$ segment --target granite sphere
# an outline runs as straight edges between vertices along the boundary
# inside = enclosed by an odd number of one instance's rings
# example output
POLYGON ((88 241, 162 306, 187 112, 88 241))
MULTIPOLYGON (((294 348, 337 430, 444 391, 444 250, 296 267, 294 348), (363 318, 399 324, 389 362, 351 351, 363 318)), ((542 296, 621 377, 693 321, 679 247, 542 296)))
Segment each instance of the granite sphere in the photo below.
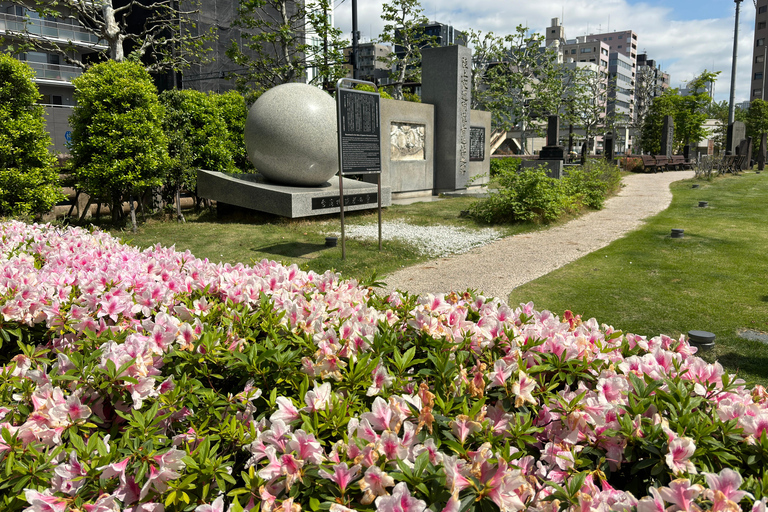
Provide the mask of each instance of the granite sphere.
POLYGON ((306 84, 290 83, 272 88, 259 97, 250 110, 247 118, 244 135, 248 157, 261 175, 269 181, 282 184, 300 186, 322 186, 339 171, 336 106, 334 99, 324 91, 306 84))

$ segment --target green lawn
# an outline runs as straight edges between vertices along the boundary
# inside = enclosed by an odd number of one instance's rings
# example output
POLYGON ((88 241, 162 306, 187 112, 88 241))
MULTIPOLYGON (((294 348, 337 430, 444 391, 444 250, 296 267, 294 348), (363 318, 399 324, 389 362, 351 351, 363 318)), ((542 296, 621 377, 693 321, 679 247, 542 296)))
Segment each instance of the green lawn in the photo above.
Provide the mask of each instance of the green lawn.
MULTIPOLYGON (((331 269, 338 271, 346 278, 367 279, 376 272, 380 276, 404 266, 411 265, 429 259, 419 254, 418 247, 397 241, 383 241, 383 250, 379 253, 377 240, 357 240, 348 238, 346 245, 346 260, 342 261, 340 244, 335 248, 325 248, 325 237, 331 233, 340 231, 339 215, 290 220, 266 214, 255 213, 220 219, 213 213, 198 215, 187 215, 187 222, 183 224, 170 220, 149 220, 141 225, 137 234, 130 233, 130 229, 111 230, 113 234, 134 245, 145 247, 159 243, 165 246, 175 245, 178 250, 189 250, 198 257, 218 261, 249 264, 267 258, 321 272, 331 269)), ((383 211, 383 223, 397 220, 416 225, 446 225, 473 229, 488 228, 470 219, 458 216, 475 200, 470 198, 446 198, 439 201, 390 206, 383 211)), ((377 213, 373 210, 366 212, 352 212, 345 215, 347 224, 377 224, 377 213)), ((497 226, 504 235, 540 229, 537 225, 497 226)))
POLYGON ((673 183, 674 199, 669 209, 654 217, 641 229, 556 271, 514 290, 509 299, 510 305, 533 300, 538 309, 548 309, 559 314, 568 309, 586 318, 595 317, 598 321, 628 332, 651 336, 663 333, 676 337, 690 330, 705 330, 716 334, 716 349, 704 357, 712 362, 716 358, 730 371, 738 370, 741 376, 751 382, 768 383, 768 345, 743 339, 736 334, 744 329, 768 332, 768 175, 749 173, 737 176, 728 176, 711 181, 691 180, 673 183), (685 229, 684 239, 673 239, 669 236, 672 228, 685 229), (698 208, 698 201, 708 201, 710 207, 698 208), (692 183, 700 183, 700 188, 692 189, 692 183))

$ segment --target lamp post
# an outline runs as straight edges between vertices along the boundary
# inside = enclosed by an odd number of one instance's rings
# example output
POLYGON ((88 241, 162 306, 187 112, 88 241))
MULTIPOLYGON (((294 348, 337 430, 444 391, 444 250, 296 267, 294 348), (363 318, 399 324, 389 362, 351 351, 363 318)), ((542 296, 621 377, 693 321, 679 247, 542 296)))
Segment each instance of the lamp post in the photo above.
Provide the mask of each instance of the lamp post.
POLYGON ((352 0, 352 55, 353 79, 359 79, 359 36, 358 25, 357 4, 357 0, 352 0))
POLYGON ((729 152, 733 142, 732 124, 733 124, 735 117, 735 86, 737 61, 738 39, 740 4, 743 0, 734 0, 736 7, 732 64, 730 91, 728 125, 726 147, 726 152, 729 152))

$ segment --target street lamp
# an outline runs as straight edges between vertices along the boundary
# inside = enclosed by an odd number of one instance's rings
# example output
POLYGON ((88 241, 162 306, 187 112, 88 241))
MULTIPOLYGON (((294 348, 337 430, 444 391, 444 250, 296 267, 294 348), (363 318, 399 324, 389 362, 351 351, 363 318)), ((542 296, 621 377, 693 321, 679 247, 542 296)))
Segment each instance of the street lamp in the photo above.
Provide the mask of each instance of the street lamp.
POLYGON ((736 7, 732 63, 731 80, 730 90, 729 107, 728 125, 726 147, 726 152, 729 152, 733 142, 732 124, 734 123, 735 115, 735 90, 736 72, 737 60, 738 38, 740 3, 744 0, 734 0, 736 7))

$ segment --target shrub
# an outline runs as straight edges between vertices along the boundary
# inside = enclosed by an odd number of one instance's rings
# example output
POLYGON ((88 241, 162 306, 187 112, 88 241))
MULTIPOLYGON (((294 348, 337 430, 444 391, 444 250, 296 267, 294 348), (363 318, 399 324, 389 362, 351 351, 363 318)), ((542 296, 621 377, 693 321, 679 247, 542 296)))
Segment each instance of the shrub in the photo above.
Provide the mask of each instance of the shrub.
POLYGON ((641 158, 635 157, 630 157, 622 159, 621 163, 626 171, 631 172, 644 172, 644 168, 643 163, 641 158))
POLYGON ((490 176, 492 177, 496 176, 502 172, 516 172, 520 169, 522 161, 518 158, 505 157, 507 158, 492 158, 490 162, 490 176))
POLYGON ((572 168, 562 179, 562 184, 568 196, 572 197, 576 204, 593 209, 601 210, 608 194, 617 191, 620 185, 621 174, 619 168, 603 160, 591 160, 582 168, 572 168))
POLYGON ((56 158, 47 148, 52 142, 46 130, 42 106, 36 104, 40 95, 33 81, 34 71, 27 65, 0 51, 0 215, 17 215, 40 214, 47 212, 63 197, 58 179, 58 173, 54 167, 56 158))
POLYGON ((160 94, 160 101, 165 107, 163 126, 168 141, 168 149, 171 160, 167 181, 167 185, 173 190, 184 189, 192 191, 196 190, 196 176, 198 168, 222 172, 235 172, 235 168, 227 126, 217 101, 214 97, 195 90, 167 90, 160 94))
MULTIPOLYGON (((370 85, 364 84, 356 84, 354 89, 362 91, 373 92, 375 91, 374 87, 370 85)), ((388 99, 394 99, 387 91, 382 88, 379 88, 378 91, 381 98, 388 99)))
POLYGON ((561 181, 547 176, 544 168, 526 169, 520 172, 513 171, 513 165, 508 168, 497 168, 497 175, 493 177, 489 188, 490 194, 488 198, 479 200, 471 205, 469 211, 469 216, 485 223, 538 222, 548 223, 555 220, 574 208, 573 201, 565 194, 561 181))
POLYGON ((574 212, 584 207, 595 209, 601 209, 608 194, 618 191, 621 177, 619 169, 603 160, 588 161, 586 166, 577 168, 571 167, 562 179, 548 178, 544 167, 517 171, 521 162, 518 159, 492 159, 492 177, 489 186, 489 197, 473 203, 469 210, 469 216, 479 221, 487 223, 530 222, 547 223, 558 219, 565 214, 574 212))
POLYGON ((90 195, 111 201, 114 221, 122 214, 122 201, 149 188, 161 185, 167 163, 167 140, 161 128, 163 110, 158 100, 157 91, 150 76, 139 63, 107 61, 94 66, 73 81, 77 104, 70 119, 72 127, 72 140, 71 145, 73 174, 79 188, 90 195))
POLYGON ((0 344, 0 508, 4 511, 193 511, 290 510, 392 512, 526 510, 764 510, 768 489, 768 394, 762 385, 749 389, 720 366, 699 359, 685 338, 636 336, 565 311, 562 318, 524 303, 516 307, 474 293, 414 296, 395 293, 379 296, 362 284, 264 261, 253 266, 216 264, 160 246, 143 250, 123 245, 105 233, 10 222, 0 224, 0 344))
POLYGON ((248 110, 245 99, 242 95, 235 91, 229 91, 223 94, 209 93, 217 106, 220 114, 227 128, 227 132, 228 148, 233 158, 234 165, 237 170, 244 171, 254 168, 248 159, 244 138, 244 133, 248 110))

